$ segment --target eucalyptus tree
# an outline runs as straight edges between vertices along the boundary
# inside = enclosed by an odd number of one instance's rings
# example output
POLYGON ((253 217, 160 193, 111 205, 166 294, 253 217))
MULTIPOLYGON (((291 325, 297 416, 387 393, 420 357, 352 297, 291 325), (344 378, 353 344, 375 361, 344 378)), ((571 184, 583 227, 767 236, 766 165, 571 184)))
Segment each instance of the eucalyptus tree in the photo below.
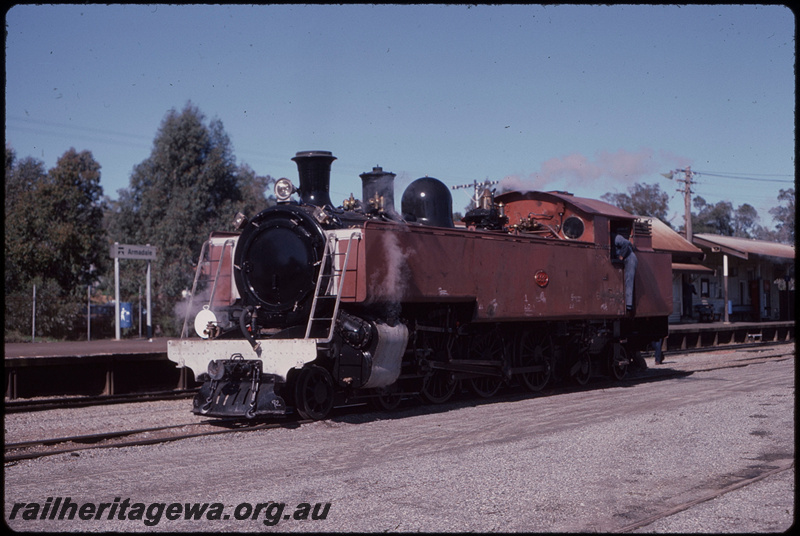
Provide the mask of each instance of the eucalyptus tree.
POLYGON ((777 237, 779 241, 789 244, 795 244, 795 218, 796 214, 795 201, 795 188, 781 189, 777 198, 779 205, 773 208, 769 211, 773 218, 777 222, 776 229, 777 237))
POLYGON ((78 152, 72 147, 59 158, 55 167, 45 173, 44 163, 29 157, 17 161, 13 150, 6 147, 5 214, 5 254, 6 332, 13 331, 25 332, 31 324, 31 301, 33 284, 37 286, 37 332, 54 337, 76 336, 75 330, 87 286, 96 283, 105 266, 108 250, 103 221, 104 204, 100 176, 100 166, 89 151, 78 152))
MULTIPOLYGON (((134 167, 128 188, 119 191, 119 200, 113 203, 107 221, 111 240, 122 243, 149 244, 159 249, 152 267, 153 292, 155 300, 154 325, 159 325, 165 334, 175 334, 180 320, 172 310, 191 286, 196 262, 202 246, 212 230, 233 230, 231 223, 237 211, 254 211, 264 209, 269 201, 260 191, 260 198, 254 198, 262 185, 265 189, 272 181, 271 177, 259 177, 249 167, 236 165, 230 140, 219 119, 208 121, 196 106, 188 102, 181 112, 173 109, 167 113, 159 128, 149 157, 134 167)), ((130 263, 123 270, 127 282, 140 280, 141 267, 130 263)), ((128 282, 127 294, 135 291, 128 282)))
POLYGON ((650 185, 641 183, 637 183, 628 188, 628 193, 607 193, 602 196, 601 199, 622 209, 634 215, 654 217, 669 225, 668 219, 669 197, 666 192, 661 191, 659 184, 650 185))

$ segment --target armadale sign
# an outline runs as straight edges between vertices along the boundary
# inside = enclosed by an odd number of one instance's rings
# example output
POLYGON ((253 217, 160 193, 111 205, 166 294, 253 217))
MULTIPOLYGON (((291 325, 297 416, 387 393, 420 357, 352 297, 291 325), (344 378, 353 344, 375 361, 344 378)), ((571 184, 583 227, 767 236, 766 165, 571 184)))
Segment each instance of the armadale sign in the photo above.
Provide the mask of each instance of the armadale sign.
POLYGON ((156 259, 156 254, 157 248, 149 245, 134 245, 120 244, 115 242, 110 248, 110 257, 114 259, 115 281, 115 305, 116 327, 116 339, 120 340, 120 321, 123 320, 123 327, 130 328, 129 317, 127 320, 121 316, 119 289, 119 259, 130 259, 147 260, 146 282, 147 330, 148 338, 152 339, 151 308, 151 261, 156 259))
POLYGON ((131 245, 114 243, 110 249, 110 254, 111 258, 133 259, 151 260, 155 260, 157 248, 154 246, 131 245))

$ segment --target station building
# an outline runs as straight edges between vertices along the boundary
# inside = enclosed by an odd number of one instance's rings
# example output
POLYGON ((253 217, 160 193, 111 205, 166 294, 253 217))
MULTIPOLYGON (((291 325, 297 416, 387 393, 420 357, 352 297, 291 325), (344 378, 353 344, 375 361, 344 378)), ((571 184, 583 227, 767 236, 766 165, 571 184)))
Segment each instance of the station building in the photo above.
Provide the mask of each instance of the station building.
POLYGON ((703 265, 714 267, 714 275, 701 275, 696 282, 698 297, 714 307, 715 314, 723 314, 727 296, 729 321, 750 321, 795 320, 795 282, 794 278, 795 246, 759 240, 706 234, 695 234, 692 242, 701 248, 706 255, 703 265), (727 262, 727 279, 723 269, 727 262))
POLYGON ((673 313, 669 318, 670 323, 725 320, 725 304, 727 304, 729 322, 754 322, 795 320, 795 246, 766 241, 701 233, 694 234, 692 244, 657 218, 652 218, 653 248, 672 253, 673 289, 673 313))

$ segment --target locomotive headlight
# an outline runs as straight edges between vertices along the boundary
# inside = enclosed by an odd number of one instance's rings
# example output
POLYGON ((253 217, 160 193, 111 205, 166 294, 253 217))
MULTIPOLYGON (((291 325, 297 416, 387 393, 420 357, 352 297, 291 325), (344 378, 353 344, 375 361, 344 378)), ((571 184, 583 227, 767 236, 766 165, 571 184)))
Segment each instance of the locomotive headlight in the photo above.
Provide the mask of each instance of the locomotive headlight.
POLYGON ((276 182, 274 190, 276 198, 278 202, 284 202, 288 201, 291 196, 296 190, 296 189, 289 179, 285 178, 281 178, 276 182))
POLYGON ((197 335, 204 339, 208 339, 210 337, 209 328, 209 324, 213 325, 217 324, 217 319, 215 314, 205 305, 195 318, 195 322, 194 324, 197 335))

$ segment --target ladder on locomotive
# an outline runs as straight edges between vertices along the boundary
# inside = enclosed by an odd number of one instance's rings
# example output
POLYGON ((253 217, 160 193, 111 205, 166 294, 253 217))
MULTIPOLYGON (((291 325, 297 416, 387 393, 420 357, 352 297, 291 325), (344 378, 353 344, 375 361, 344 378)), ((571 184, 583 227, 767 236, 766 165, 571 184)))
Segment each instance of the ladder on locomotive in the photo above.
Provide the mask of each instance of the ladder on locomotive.
POLYGON ((202 247, 197 266, 192 288, 189 295, 189 303, 184 314, 184 320, 180 338, 186 338, 188 335, 187 326, 189 317, 194 310, 194 299, 200 286, 202 290, 206 290, 210 283, 211 287, 207 304, 203 305, 203 309, 210 309, 214 299, 220 279, 221 270, 226 258, 226 253, 231 256, 236 244, 236 239, 229 238, 222 241, 219 257, 216 261, 217 266, 213 276, 210 271, 206 273, 206 277, 203 276, 205 266, 211 267, 215 262, 212 256, 212 247, 220 247, 220 241, 212 238, 204 242, 202 247))
POLYGON ((320 338, 320 342, 330 342, 333 336, 333 331, 341 300, 341 295, 350 254, 354 243, 361 239, 361 233, 357 231, 350 234, 346 250, 343 254, 339 249, 339 238, 334 231, 328 233, 318 275, 304 339, 311 338, 312 328, 316 334, 323 328, 327 327, 325 338, 320 338), (333 309, 329 316, 316 316, 331 311, 330 305, 333 301, 333 309), (326 269, 330 263, 330 270, 326 269))

